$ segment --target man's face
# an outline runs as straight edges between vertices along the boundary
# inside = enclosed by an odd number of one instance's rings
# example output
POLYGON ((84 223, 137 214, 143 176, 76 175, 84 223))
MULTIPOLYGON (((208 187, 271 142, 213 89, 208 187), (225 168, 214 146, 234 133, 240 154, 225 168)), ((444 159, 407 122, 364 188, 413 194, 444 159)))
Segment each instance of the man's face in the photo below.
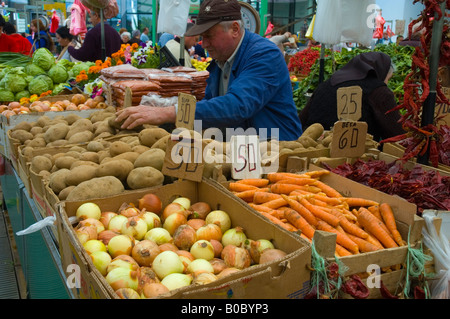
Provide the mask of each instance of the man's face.
POLYGON ((231 26, 228 30, 224 30, 223 26, 219 24, 212 27, 207 31, 205 33, 201 34, 202 38, 202 47, 207 50, 210 56, 214 59, 221 62, 225 62, 232 54, 236 48, 239 41, 239 33, 240 29, 237 22, 234 22, 232 28, 231 26))

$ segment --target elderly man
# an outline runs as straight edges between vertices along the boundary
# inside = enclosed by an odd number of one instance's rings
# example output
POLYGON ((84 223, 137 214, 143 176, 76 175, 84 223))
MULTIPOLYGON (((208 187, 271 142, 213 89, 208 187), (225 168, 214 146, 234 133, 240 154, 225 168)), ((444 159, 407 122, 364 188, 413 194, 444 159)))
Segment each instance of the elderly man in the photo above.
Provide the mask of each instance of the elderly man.
MULTIPOLYGON (((302 133, 302 128, 293 99, 292 88, 286 63, 281 52, 274 43, 244 28, 241 15, 241 7, 237 0, 205 0, 200 7, 199 14, 195 25, 186 32, 185 36, 202 35, 202 45, 213 59, 208 69, 210 72, 204 98, 196 104, 195 118, 202 121, 202 128, 239 129, 255 129, 257 133, 264 131, 269 138, 276 138, 280 140, 296 140, 302 133)), ((174 123, 176 119, 176 106, 160 108, 144 106, 136 106, 119 111, 117 115, 117 121, 124 121, 122 128, 131 128, 146 123, 157 125, 165 123, 174 123)))

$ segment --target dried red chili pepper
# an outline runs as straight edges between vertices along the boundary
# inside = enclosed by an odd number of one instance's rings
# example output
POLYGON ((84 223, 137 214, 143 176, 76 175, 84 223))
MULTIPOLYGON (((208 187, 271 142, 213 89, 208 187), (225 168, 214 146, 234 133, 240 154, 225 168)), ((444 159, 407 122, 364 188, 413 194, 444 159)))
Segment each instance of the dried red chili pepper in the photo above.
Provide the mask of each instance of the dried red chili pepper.
POLYGON ((419 286, 415 286, 414 289, 414 299, 426 299, 426 295, 424 290, 419 286))
POLYGON ((382 297, 386 299, 399 299, 399 297, 395 295, 391 294, 391 293, 381 280, 380 281, 380 292, 382 297))
POLYGON ((351 275, 350 277, 342 286, 343 291, 356 299, 364 299, 368 298, 369 294, 370 293, 368 288, 362 281, 359 276, 355 275, 351 275))

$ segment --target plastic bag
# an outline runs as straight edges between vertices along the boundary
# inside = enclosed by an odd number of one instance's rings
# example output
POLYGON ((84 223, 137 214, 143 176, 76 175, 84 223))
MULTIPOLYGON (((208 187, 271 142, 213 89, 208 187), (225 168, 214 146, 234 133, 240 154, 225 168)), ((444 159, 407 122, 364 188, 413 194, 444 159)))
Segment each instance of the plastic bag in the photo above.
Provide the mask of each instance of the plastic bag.
POLYGON ((422 231, 424 245, 428 247, 432 252, 434 256, 435 268, 438 280, 433 282, 431 286, 431 299, 450 299, 450 245, 449 240, 442 231, 438 234, 434 225, 433 224, 433 220, 436 216, 436 211, 432 210, 424 210, 422 216, 426 223, 426 228, 424 227, 422 231))
POLYGON ((316 17, 316 15, 314 15, 312 20, 305 35, 305 37, 311 40, 313 40, 313 34, 314 28, 316 17))
MULTIPOLYGON (((312 22, 313 26, 313 39, 321 43, 328 44, 335 44, 340 43, 341 37, 342 22, 341 15, 341 9, 342 5, 341 0, 319 0, 317 8, 317 12, 312 22)), ((307 33, 308 35, 309 28, 307 33)), ((308 36, 305 37, 309 38, 308 36)))
POLYGON ((190 0, 165 0, 160 2, 160 9, 158 17, 158 21, 157 30, 158 33, 169 33, 175 35, 183 36, 186 30, 187 23, 189 12, 190 4, 190 0))
MULTIPOLYGON (((27 228, 23 230, 16 232, 16 235, 19 236, 30 234, 39 231, 44 228, 48 226, 55 226, 54 224, 56 220, 56 216, 49 216, 31 225, 27 228)), ((72 224, 78 221, 76 217, 69 217, 69 220, 72 224)))
POLYGON ((159 107, 164 107, 173 106, 178 104, 178 98, 177 96, 166 98, 164 98, 157 94, 149 94, 142 96, 140 105, 152 106, 159 107))

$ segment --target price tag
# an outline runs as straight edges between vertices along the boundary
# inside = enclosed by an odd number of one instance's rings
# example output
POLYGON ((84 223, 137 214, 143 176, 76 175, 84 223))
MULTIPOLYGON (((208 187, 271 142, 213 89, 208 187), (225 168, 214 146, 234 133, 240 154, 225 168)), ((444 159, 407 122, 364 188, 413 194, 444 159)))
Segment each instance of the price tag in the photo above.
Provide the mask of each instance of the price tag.
POLYGON ((361 119, 362 113, 362 91, 361 87, 357 86, 347 87, 337 89, 337 116, 339 120, 346 120, 357 121, 361 119))
POLYGON ((186 128, 192 130, 194 127, 195 114, 196 106, 196 97, 192 95, 184 93, 178 93, 178 108, 175 126, 178 128, 186 128))
POLYGON ((259 140, 258 136, 254 135, 241 135, 237 136, 232 136, 230 143, 232 166, 232 178, 236 179, 257 178, 261 178, 261 164, 259 140))
POLYGON ((161 172, 165 175, 197 182, 201 182, 204 168, 203 155, 203 144, 201 140, 192 138, 188 130, 183 130, 178 134, 172 133, 168 141, 163 167, 161 172))
POLYGON ((368 126, 366 122, 339 121, 334 124, 333 130, 333 138, 330 147, 330 157, 347 157, 351 158, 354 157, 358 157, 364 154, 365 150, 365 144, 368 126))
POLYGON ((132 105, 132 92, 131 88, 127 87, 126 86, 125 92, 123 106, 123 108, 131 107, 132 105))

